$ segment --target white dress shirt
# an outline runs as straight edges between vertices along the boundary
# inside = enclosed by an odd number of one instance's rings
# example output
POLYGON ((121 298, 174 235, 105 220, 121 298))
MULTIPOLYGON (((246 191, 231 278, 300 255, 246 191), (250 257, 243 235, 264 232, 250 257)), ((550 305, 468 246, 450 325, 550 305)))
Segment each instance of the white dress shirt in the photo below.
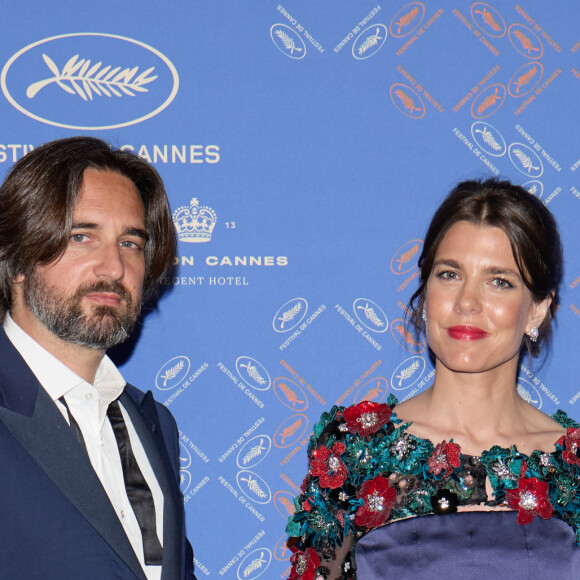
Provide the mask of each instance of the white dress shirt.
MULTIPOLYGON (((104 356, 97 370, 94 385, 89 384, 52 355, 26 333, 7 314, 3 326, 8 337, 70 425, 67 409, 58 399, 63 396, 83 435, 90 461, 110 500, 139 560, 148 580, 159 580, 161 576, 161 566, 149 566, 144 563, 142 536, 139 525, 126 493, 120 457, 113 429, 107 416, 108 405, 120 396, 126 384, 121 374, 109 357, 104 356)), ((151 490, 155 506, 157 534, 162 545, 163 539, 163 495, 142 445, 126 410, 120 405, 126 425, 134 455, 145 479, 151 490)))

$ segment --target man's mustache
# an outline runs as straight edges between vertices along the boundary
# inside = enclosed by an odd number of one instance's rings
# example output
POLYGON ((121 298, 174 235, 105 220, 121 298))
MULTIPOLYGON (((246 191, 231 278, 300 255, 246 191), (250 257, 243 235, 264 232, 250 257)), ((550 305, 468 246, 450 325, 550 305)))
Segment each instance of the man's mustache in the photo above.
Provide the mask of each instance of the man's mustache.
POLYGON ((94 293, 113 293, 118 295, 123 300, 129 303, 132 301, 130 293, 118 282, 107 282, 103 280, 89 285, 85 285, 78 288, 76 294, 79 297, 94 293))

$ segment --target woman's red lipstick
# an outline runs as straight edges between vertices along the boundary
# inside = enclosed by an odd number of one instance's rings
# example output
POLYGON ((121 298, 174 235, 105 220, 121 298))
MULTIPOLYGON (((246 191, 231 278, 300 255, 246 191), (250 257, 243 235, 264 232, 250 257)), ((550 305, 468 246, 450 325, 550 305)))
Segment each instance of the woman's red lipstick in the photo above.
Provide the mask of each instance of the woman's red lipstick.
POLYGON ((459 326, 454 326, 447 329, 449 336, 457 340, 470 341, 479 340, 485 338, 489 334, 481 329, 477 327, 464 325, 457 325, 459 326))

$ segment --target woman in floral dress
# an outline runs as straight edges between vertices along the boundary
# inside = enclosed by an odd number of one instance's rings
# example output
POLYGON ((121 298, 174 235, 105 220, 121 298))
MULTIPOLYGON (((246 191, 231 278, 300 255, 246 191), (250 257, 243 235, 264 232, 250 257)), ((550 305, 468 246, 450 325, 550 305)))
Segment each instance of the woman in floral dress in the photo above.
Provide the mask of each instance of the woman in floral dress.
POLYGON ((408 305, 411 320, 425 332, 436 371, 432 387, 399 405, 392 395, 386 404, 364 401, 349 408, 336 406, 322 415, 309 444, 309 470, 287 528, 293 550, 291 580, 339 580, 505 578, 580 578, 580 427, 561 411, 549 417, 518 396, 516 380, 522 355, 536 356, 549 337, 562 271, 561 245, 555 220, 543 204, 523 189, 506 181, 489 180, 460 182, 438 209, 428 229, 419 263, 421 284, 408 305))

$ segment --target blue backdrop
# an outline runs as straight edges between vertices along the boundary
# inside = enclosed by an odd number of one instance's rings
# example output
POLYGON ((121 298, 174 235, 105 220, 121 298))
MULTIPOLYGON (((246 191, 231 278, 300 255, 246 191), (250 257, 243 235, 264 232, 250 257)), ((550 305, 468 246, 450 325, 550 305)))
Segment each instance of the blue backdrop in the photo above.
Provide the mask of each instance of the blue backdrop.
POLYGON ((428 220, 441 199, 459 179, 496 175, 518 182, 546 203, 560 224, 565 246, 566 271, 552 356, 545 365, 526 362, 519 383, 520 394, 548 413, 560 407, 579 419, 575 404, 580 396, 577 338, 580 321, 578 227, 580 208, 580 143, 578 136, 580 77, 580 17, 576 0, 468 2, 459 0, 324 2, 150 1, 98 2, 22 0, 3 6, 0 163, 4 174, 15 160, 44 141, 76 134, 92 134, 137 153, 156 166, 166 182, 180 239, 175 274, 166 279, 158 308, 146 316, 128 358, 123 351, 116 356, 127 379, 152 392, 173 411, 181 431, 182 477, 189 535, 195 549, 198 578, 213 576, 243 580, 285 577, 289 564, 283 528, 306 469, 305 445, 317 416, 334 403, 351 404, 364 398, 380 401, 393 392, 400 400, 430 386, 433 376, 424 341, 417 341, 404 316, 404 305, 416 287, 416 262, 428 220))

